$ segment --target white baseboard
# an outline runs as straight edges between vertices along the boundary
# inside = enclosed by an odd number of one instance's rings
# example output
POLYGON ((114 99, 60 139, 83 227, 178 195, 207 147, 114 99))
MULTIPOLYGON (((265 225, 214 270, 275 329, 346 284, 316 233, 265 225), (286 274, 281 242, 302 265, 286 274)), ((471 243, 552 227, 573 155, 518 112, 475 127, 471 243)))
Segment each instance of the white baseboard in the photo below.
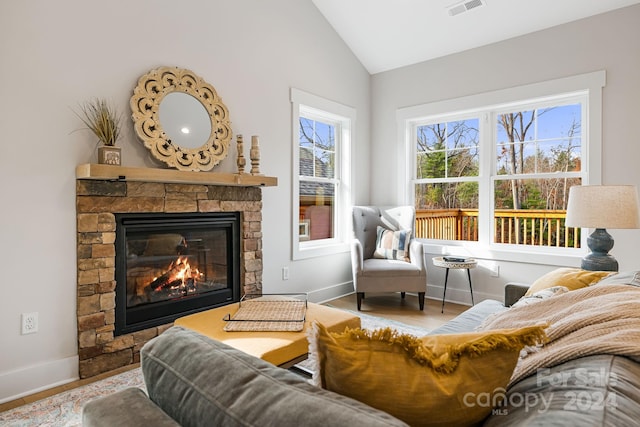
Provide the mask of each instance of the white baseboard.
MULTIPOLYGON (((457 289, 448 287, 447 290, 445 304, 448 302, 463 305, 471 306, 471 298, 469 289, 457 289)), ((442 301, 442 298, 444 287, 440 285, 436 285, 428 284, 427 289, 427 297, 431 299, 442 301)), ((482 292, 474 291, 473 295, 474 299, 474 302, 477 303, 486 299, 492 299, 504 302, 504 295, 499 295, 482 292)))
POLYGON ((0 373, 0 403, 4 403, 10 401, 77 380, 79 379, 78 369, 79 363, 77 354, 76 356, 45 363, 14 371, 0 373))
POLYGON ((320 304, 340 297, 348 295, 354 292, 353 283, 350 281, 330 286, 322 289, 313 291, 308 293, 308 300, 311 302, 318 303, 320 304))
MULTIPOLYGON (((318 290, 313 291, 308 293, 308 301, 316 303, 324 303, 328 301, 348 295, 354 292, 352 281, 339 284, 334 285, 318 290)), ((468 289, 447 288, 446 302, 471 306, 471 297, 468 289)), ((443 286, 439 285, 428 284, 427 289, 426 297, 430 299, 442 301, 443 286)), ((477 303, 486 299, 491 299, 503 301, 504 296, 482 292, 474 291, 474 302, 477 303)))

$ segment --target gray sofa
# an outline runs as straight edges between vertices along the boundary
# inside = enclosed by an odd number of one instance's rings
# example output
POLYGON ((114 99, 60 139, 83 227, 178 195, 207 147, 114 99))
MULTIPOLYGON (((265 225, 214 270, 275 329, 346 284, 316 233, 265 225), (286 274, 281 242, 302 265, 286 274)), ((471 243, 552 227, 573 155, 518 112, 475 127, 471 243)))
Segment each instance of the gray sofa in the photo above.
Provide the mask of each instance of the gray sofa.
MULTIPOLYGON (((139 389, 131 388, 88 402, 83 409, 83 426, 310 426, 389 426, 405 424, 389 415, 346 397, 312 386, 300 375, 277 367, 186 329, 175 326, 145 345, 141 352, 142 369, 149 397, 139 389)), ((507 405, 495 410, 484 422, 484 426, 584 426, 588 425, 635 426, 640 419, 640 365, 624 356, 598 355, 575 359, 552 368, 542 377, 533 375, 517 383, 506 393, 507 405)), ((431 333, 450 333, 471 331, 493 312, 507 309, 501 302, 486 299, 431 333)), ((505 305, 511 305, 524 293, 526 287, 508 284, 505 295, 505 305)))

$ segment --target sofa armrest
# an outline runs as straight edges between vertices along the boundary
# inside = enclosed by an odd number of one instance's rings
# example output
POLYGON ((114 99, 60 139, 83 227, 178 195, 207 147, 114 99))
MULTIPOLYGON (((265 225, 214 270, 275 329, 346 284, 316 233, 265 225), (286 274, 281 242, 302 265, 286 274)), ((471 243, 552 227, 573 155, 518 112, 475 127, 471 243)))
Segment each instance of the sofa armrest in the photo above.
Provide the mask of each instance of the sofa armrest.
POLYGON ((84 406, 82 412, 82 426, 87 427, 101 427, 124 426, 138 427, 143 426, 166 427, 179 427, 180 425, 150 400, 142 390, 133 386, 109 395, 88 401, 84 406))
POLYGON ((505 306, 509 307, 516 303, 521 297, 523 297, 528 290, 530 286, 529 284, 520 283, 512 282, 508 282, 505 287, 505 306))
MULTIPOLYGON (((173 326, 145 344, 140 352, 141 366, 150 399, 176 421, 185 426, 282 426, 299 425, 307 427, 345 426, 354 427, 375 427, 406 426, 406 424, 388 414, 350 398, 310 384, 307 379, 191 330, 180 326, 173 326)), ((151 423, 142 423, 138 427, 155 425, 151 423)))

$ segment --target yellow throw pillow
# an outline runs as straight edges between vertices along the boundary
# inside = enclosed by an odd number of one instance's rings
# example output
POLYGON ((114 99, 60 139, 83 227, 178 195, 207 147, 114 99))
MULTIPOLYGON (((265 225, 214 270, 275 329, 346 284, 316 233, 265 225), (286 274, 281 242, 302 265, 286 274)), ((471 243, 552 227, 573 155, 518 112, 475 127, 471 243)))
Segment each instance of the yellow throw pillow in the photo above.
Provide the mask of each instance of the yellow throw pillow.
POLYGON ((373 331, 347 328, 344 333, 332 333, 316 321, 309 333, 310 359, 315 365, 313 380, 321 387, 355 399, 388 413, 413 426, 467 426, 480 422, 491 412, 493 399, 496 394, 503 395, 517 362, 520 351, 525 345, 534 345, 546 341, 545 326, 456 334, 426 336, 421 338, 399 333, 389 328, 373 331))
POLYGON ((541 290, 557 286, 563 286, 569 289, 570 291, 586 287, 613 273, 610 271, 589 271, 576 268, 558 268, 544 275, 536 280, 526 292, 525 296, 529 296, 541 290))

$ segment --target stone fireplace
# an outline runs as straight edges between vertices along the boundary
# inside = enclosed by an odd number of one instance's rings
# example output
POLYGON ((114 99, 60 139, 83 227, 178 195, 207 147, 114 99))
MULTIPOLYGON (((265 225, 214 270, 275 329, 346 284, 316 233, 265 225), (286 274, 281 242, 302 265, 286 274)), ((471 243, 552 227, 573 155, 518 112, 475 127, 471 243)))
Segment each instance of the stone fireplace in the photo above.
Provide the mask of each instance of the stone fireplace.
MULTIPOLYGON (((238 216, 239 229, 237 281, 240 295, 247 293, 262 294, 262 186, 276 185, 276 179, 269 177, 253 177, 247 174, 223 174, 161 170, 150 170, 98 165, 80 165, 76 172, 77 252, 77 317, 79 368, 80 378, 86 378, 124 366, 139 362, 139 350, 145 343, 171 326, 170 322, 116 335, 116 268, 116 240, 117 218, 122 214, 167 214, 174 218, 187 214, 227 213, 238 216)), ((214 306, 222 304, 219 300, 214 306)))

